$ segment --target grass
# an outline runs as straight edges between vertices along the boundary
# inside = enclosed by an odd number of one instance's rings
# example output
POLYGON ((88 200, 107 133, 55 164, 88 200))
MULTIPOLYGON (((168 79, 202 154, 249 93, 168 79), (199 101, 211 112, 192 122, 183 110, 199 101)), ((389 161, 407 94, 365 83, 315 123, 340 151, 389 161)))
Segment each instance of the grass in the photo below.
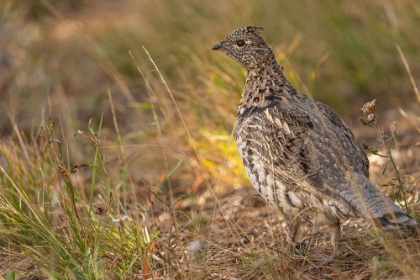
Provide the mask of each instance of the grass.
MULTIPOLYGON (((13 279, 148 279, 201 279, 234 277, 242 279, 412 278, 419 275, 419 239, 415 236, 404 238, 393 234, 380 237, 363 221, 351 221, 343 225, 343 251, 353 252, 348 259, 327 264, 312 257, 318 251, 328 253, 325 232, 308 226, 305 237, 311 242, 306 256, 288 256, 282 250, 283 238, 282 217, 264 205, 250 186, 239 159, 232 133, 237 106, 245 78, 245 72, 229 58, 211 52, 210 47, 237 27, 250 24, 263 25, 268 40, 285 68, 285 73, 297 88, 330 105, 344 117, 359 134, 374 143, 376 134, 362 128, 354 121, 362 104, 374 98, 379 99, 377 112, 403 112, 390 117, 401 121, 401 134, 383 143, 387 147, 370 144, 386 160, 392 160, 392 167, 383 173, 381 157, 373 157, 372 178, 380 185, 390 182, 389 193, 406 193, 408 200, 404 205, 415 215, 418 211, 418 147, 415 143, 419 126, 416 80, 420 69, 418 28, 420 7, 416 1, 386 4, 376 0, 348 2, 330 0, 321 2, 231 1, 201 2, 189 0, 181 4, 175 1, 148 2, 74 1, 77 8, 71 8, 70 1, 44 1, 31 1, 26 7, 22 1, 2 2, 0 22, 0 90, 5 93, 0 108, 5 113, 0 122, 0 263, 0 278, 13 279)), ((389 118, 380 117, 386 124, 389 118)))
POLYGON ((103 187, 96 194, 106 203, 105 207, 92 209, 86 202, 93 199, 93 192, 90 193, 91 197, 86 199, 87 194, 81 194, 73 173, 80 173, 76 166, 72 166, 68 148, 61 144, 65 141, 54 138, 53 130, 54 122, 45 125, 47 131, 39 133, 43 141, 33 141, 40 144, 38 150, 24 142, 21 147, 24 153, 14 147, 11 142, 2 144, 2 153, 6 162, 5 169, 1 169, 2 193, 0 198, 3 244, 9 244, 12 253, 16 250, 43 265, 47 274, 54 278, 65 275, 82 279, 93 279, 104 278, 108 270, 105 260, 115 261, 115 273, 123 278, 133 273, 135 260, 144 254, 146 243, 156 233, 150 232, 151 236, 146 236, 143 228, 137 222, 137 217, 131 216, 129 227, 117 220, 124 214, 119 211, 122 202, 118 196, 113 196, 110 187, 112 183, 106 172, 100 168, 102 159, 97 153, 94 157, 96 163, 92 169, 98 169, 97 176, 102 179, 95 181, 95 172, 92 172, 92 188, 103 187), (119 256, 114 256, 114 252, 119 252, 119 256))

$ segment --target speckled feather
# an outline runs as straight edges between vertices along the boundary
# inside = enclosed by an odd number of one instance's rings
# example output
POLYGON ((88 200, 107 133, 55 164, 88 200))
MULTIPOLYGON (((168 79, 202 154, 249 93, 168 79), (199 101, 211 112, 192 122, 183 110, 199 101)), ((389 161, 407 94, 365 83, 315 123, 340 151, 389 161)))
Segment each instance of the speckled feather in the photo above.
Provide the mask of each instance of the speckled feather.
POLYGON ((332 243, 334 247, 333 257, 339 254, 338 242, 340 237, 340 221, 353 217, 363 217, 371 220, 375 225, 390 229, 416 225, 415 220, 407 214, 373 185, 369 180, 369 163, 363 148, 355 138, 351 131, 332 109, 323 103, 317 102, 300 93, 286 80, 271 48, 262 37, 260 27, 248 26, 234 31, 224 40, 214 45, 212 50, 220 50, 234 59, 246 69, 247 77, 237 116, 237 144, 246 170, 254 186, 270 205, 280 210, 289 222, 289 241, 298 242, 300 218, 315 219, 332 227, 332 243))

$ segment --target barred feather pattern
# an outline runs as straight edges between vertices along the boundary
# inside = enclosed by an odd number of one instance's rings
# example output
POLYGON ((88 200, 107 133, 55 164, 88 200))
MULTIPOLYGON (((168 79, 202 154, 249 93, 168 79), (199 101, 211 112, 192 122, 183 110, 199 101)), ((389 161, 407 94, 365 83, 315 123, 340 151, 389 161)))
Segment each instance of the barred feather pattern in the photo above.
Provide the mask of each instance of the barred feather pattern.
POLYGON ((362 217, 370 220, 377 226, 389 229, 416 226, 416 221, 377 188, 369 179, 369 163, 363 148, 341 118, 327 105, 313 100, 296 90, 285 77, 281 67, 277 62, 271 48, 262 36, 260 27, 248 26, 234 31, 224 40, 214 45, 212 50, 220 50, 235 60, 247 70, 247 79, 237 113, 236 140, 243 163, 253 185, 272 207, 277 208, 285 217, 289 225, 289 233, 288 238, 290 242, 299 242, 299 228, 301 219, 311 219, 331 226, 331 241, 334 248, 332 258, 339 255, 340 221, 355 217, 362 217))

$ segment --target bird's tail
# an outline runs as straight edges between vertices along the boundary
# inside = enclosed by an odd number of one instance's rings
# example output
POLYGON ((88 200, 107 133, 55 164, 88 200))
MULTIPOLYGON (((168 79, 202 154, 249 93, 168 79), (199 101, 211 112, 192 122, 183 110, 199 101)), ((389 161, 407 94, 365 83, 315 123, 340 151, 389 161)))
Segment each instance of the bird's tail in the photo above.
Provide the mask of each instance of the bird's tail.
POLYGON ((377 188, 368 178, 361 174, 357 174, 356 178, 359 189, 360 201, 358 205, 358 210, 362 213, 364 213, 366 219, 371 219, 375 225, 375 226, 391 230, 401 228, 410 228, 417 227, 417 221, 403 210, 393 201, 377 188))
POLYGON ((415 220, 410 215, 406 213, 401 210, 401 212, 397 212, 386 214, 385 214, 381 217, 379 217, 373 218, 373 223, 374 221, 375 226, 380 227, 391 230, 402 228, 412 228, 417 227, 417 224, 415 220))

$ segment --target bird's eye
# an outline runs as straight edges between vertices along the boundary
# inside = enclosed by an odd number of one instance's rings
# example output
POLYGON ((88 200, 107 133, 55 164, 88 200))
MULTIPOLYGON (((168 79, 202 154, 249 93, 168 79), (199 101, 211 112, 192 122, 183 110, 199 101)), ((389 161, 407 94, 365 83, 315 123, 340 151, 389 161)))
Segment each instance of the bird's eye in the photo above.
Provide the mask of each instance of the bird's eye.
POLYGON ((238 40, 236 43, 237 46, 239 47, 243 47, 245 44, 244 40, 238 40))

